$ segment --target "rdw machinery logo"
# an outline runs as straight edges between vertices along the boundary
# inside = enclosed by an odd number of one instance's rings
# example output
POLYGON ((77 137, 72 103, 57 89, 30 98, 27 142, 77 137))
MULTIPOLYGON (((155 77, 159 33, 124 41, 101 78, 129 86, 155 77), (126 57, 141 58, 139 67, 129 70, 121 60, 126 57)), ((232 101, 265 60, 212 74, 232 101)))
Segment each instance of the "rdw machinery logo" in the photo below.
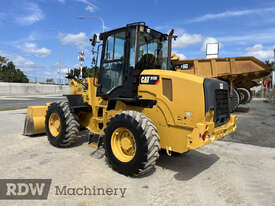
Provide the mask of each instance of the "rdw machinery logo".
POLYGON ((9 200, 7 199, 16 200, 44 200, 48 198, 48 195, 52 179, 0 179, 0 200, 9 200))

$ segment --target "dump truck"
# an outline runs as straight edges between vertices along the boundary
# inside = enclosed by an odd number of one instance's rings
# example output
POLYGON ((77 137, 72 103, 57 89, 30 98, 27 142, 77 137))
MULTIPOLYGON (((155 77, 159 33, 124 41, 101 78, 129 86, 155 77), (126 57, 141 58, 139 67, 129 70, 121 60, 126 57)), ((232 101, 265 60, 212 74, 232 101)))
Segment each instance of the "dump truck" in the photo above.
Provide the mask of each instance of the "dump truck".
POLYGON ((165 150, 169 156, 174 152, 181 153, 196 149, 215 141, 235 131, 237 116, 229 113, 229 86, 226 82, 212 78, 205 78, 176 71, 170 68, 171 40, 174 36, 172 29, 169 34, 165 34, 148 27, 144 22, 129 24, 120 28, 99 34, 99 41, 96 34, 91 38, 91 42, 95 56, 93 60, 100 58, 98 76, 81 79, 71 74, 66 75, 70 80, 71 94, 65 95, 68 100, 49 103, 43 106, 30 106, 27 110, 24 131, 25 136, 46 132, 50 144, 57 147, 70 147, 78 140, 80 128, 85 128, 90 131, 89 144, 99 149, 104 147, 106 160, 114 170, 128 176, 137 176, 153 171, 161 149, 165 150))
POLYGON ((270 67, 254 57, 235 57, 223 58, 201 59, 181 59, 174 53, 171 57, 172 64, 174 69, 182 72, 199 76, 209 78, 216 78, 227 82, 230 86, 230 100, 231 104, 230 109, 232 113, 238 108, 239 104, 245 104, 250 102, 252 98, 252 93, 250 89, 255 86, 259 86, 259 81, 256 80, 270 74, 271 70, 270 67))

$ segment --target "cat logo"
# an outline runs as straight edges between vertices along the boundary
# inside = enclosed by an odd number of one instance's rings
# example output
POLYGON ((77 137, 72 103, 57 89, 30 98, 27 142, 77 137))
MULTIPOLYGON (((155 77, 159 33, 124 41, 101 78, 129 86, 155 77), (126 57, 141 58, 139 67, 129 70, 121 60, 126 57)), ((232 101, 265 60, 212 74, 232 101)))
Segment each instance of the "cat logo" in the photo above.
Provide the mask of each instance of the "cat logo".
POLYGON ((157 75, 141 75, 140 80, 140 84, 148 84, 155 85, 159 83, 159 76, 157 75))

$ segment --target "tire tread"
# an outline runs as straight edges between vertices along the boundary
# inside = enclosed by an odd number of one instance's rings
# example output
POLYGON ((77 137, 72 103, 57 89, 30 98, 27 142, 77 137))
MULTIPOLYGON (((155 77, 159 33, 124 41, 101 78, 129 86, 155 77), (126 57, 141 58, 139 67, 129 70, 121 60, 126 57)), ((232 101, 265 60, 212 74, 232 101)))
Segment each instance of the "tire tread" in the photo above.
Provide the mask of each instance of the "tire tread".
POLYGON ((125 119, 132 124, 137 125, 136 130, 141 131, 140 138, 145 138, 144 145, 146 148, 146 153, 143 160, 139 165, 134 172, 129 170, 124 170, 116 165, 112 160, 109 153, 105 151, 106 158, 109 165, 115 170, 126 175, 135 176, 143 175, 155 168, 156 162, 159 157, 160 146, 159 142, 160 138, 157 132, 157 129, 151 120, 145 115, 139 112, 131 110, 127 110, 118 114, 111 118, 107 125, 105 129, 105 134, 110 134, 109 127, 110 125, 117 121, 125 119))
MULTIPOLYGON (((55 112, 53 111, 58 110, 62 112, 64 116, 65 129, 63 130, 66 131, 56 138, 61 138, 59 139, 61 140, 57 141, 48 134, 48 138, 51 144, 58 147, 69 147, 73 145, 78 139, 79 129, 80 124, 77 120, 77 116, 71 111, 69 104, 67 101, 57 101, 59 102, 52 103, 49 107, 47 111, 47 115, 50 112, 55 112)), ((47 124, 47 117, 45 121, 46 126, 47 124)), ((62 117, 61 120, 62 122, 62 117)))

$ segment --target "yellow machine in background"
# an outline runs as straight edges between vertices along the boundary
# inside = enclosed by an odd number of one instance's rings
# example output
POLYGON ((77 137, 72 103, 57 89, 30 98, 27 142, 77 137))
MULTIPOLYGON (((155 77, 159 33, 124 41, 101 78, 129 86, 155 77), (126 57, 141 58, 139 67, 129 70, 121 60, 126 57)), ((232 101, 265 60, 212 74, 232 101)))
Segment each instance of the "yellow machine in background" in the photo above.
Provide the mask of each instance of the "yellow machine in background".
MULTIPOLYGON (((216 79, 208 79, 172 70, 170 66, 171 40, 173 36, 173 30, 169 35, 161 33, 150 28, 143 23, 134 23, 118 29, 99 34, 102 41, 98 48, 102 45, 99 76, 82 80, 70 75, 66 77, 70 79, 71 94, 67 95, 67 101, 50 103, 45 106, 33 106, 28 108, 24 131, 24 135, 31 135, 45 131, 51 144, 58 147, 67 147, 72 145, 77 141, 80 128, 86 127, 91 133, 89 143, 99 146, 104 146, 106 158, 113 169, 123 174, 132 176, 146 173, 154 168, 161 148, 166 150, 169 155, 173 152, 182 153, 198 148, 225 136, 236 130, 236 115, 230 115, 229 108, 229 87, 227 83, 216 79)), ((96 35, 92 40, 92 46, 96 45, 96 35)))
POLYGON ((200 59, 180 59, 176 54, 172 54, 171 59, 173 67, 177 70, 186 73, 208 78, 216 78, 222 80, 226 82, 230 85, 230 89, 231 111, 234 112, 240 104, 245 104, 250 102, 252 98, 252 93, 250 89, 255 86, 259 85, 257 79, 267 76, 272 71, 270 67, 254 57, 236 57, 222 58, 200 59))

